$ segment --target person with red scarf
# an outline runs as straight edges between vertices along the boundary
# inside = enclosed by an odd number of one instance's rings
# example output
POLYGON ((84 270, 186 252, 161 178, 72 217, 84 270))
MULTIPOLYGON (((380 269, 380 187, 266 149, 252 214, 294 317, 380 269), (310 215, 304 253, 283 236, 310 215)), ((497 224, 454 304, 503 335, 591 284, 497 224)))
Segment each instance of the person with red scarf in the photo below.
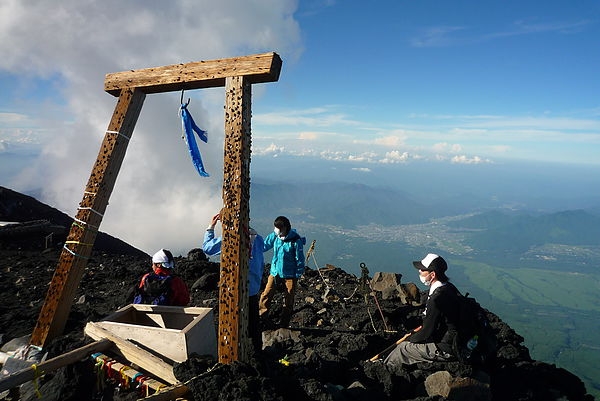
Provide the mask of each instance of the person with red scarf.
POLYGON ((138 287, 133 303, 176 306, 187 306, 190 301, 189 289, 184 281, 173 272, 174 268, 174 259, 172 253, 166 249, 161 249, 152 256, 152 271, 143 276, 138 287))

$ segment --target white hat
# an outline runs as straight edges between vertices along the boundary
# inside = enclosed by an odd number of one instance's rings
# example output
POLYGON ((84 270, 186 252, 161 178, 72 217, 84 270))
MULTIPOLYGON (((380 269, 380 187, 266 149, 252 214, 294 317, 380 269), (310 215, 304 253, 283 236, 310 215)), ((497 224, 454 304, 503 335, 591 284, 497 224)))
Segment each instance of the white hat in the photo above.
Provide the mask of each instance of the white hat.
POLYGON ((163 249, 161 249, 153 255, 152 260, 153 263, 161 264, 163 266, 162 267, 170 269, 174 268, 174 259, 172 254, 169 250, 163 249))
POLYGON ((444 273, 447 269, 447 264, 445 260, 440 256, 436 254, 430 253, 424 258, 420 261, 414 261, 413 263, 414 267, 420 270, 429 271, 434 271, 444 273))

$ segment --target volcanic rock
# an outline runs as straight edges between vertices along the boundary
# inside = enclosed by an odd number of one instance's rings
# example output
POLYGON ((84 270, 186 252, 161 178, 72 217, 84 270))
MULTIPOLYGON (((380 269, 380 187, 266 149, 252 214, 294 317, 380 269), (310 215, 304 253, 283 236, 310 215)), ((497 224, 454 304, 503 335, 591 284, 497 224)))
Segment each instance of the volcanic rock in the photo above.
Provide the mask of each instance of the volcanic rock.
MULTIPOLYGON (((331 265, 320 271, 308 268, 299 282, 293 316, 289 327, 278 327, 282 298, 279 292, 268 315, 260 321, 263 334, 263 349, 254 351, 249 361, 220 365, 212 357, 192 354, 187 361, 174 365, 175 376, 189 388, 186 400, 300 400, 304 401, 403 400, 593 400, 578 377, 553 365, 532 360, 521 336, 495 315, 487 311, 499 344, 496 358, 488 366, 474 367, 457 362, 427 363, 391 368, 380 361, 367 362, 417 324, 426 294, 419 293, 414 283, 400 283, 400 276, 393 280, 394 292, 384 285, 376 290, 369 287, 370 277, 357 277, 337 267, 331 265)), ((53 340, 47 348, 48 358, 63 354, 91 341, 82 333, 86 322, 100 320, 129 302, 132 288, 150 267, 150 256, 108 235, 107 242, 96 243, 73 302, 63 335, 53 340)), ((55 269, 64 239, 59 232, 51 244, 42 243, 37 235, 0 236, 0 343, 4 343, 32 333, 55 269)), ((122 400, 143 398, 139 390, 121 387, 118 380, 100 380, 90 358, 49 373, 38 379, 36 385, 45 400, 122 400)), ((219 264, 212 262, 197 250, 191 250, 188 255, 175 257, 176 270, 191 289, 191 306, 214 307, 215 325, 217 329, 219 264)), ((0 187, 0 220, 18 222, 49 220, 49 226, 60 225, 68 227, 72 222, 33 199, 0 187)), ((32 383, 23 386, 20 395, 13 391, 0 395, 0 400, 35 400, 32 383)), ((266 265, 264 278, 269 273, 266 265)))

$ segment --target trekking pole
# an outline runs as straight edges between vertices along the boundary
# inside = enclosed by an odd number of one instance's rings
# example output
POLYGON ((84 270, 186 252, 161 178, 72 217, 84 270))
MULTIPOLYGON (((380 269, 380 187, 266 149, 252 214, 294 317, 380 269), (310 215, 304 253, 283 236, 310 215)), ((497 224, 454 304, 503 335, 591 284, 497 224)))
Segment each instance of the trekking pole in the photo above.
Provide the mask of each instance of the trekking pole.
MULTIPOLYGON (((375 293, 371 286, 371 282, 369 278, 369 271, 365 263, 361 261, 360 266, 362 274, 361 280, 363 280, 363 284, 366 288, 368 285, 369 292, 372 296, 378 309, 381 316, 384 327, 384 332, 391 332, 388 327, 384 316, 378 301, 375 293)), ((371 318, 372 324, 375 331, 376 331, 372 318, 369 311, 368 311, 371 318)), ((365 302, 367 303, 366 293, 365 295, 365 302)))
POLYGON ((305 260, 309 260, 314 250, 315 246, 316 240, 313 240, 307 252, 305 260))
POLYGON ((385 355, 391 351, 398 345, 408 339, 409 336, 415 332, 421 329, 421 325, 414 330, 406 334, 401 338, 391 345, 385 349, 368 360, 369 362, 373 362, 381 358, 385 355))
POLYGON ((316 269, 320 276, 327 289, 331 288, 325 279, 318 264, 315 256, 314 255, 314 251, 316 240, 313 240, 310 247, 309 248, 306 255, 306 262, 312 256, 316 269))

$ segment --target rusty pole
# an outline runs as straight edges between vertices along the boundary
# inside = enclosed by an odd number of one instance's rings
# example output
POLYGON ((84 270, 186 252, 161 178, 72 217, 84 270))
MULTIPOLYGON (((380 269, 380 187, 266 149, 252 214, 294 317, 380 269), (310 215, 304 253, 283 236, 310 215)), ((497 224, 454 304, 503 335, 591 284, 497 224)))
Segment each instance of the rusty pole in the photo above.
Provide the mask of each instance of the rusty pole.
POLYGON ((244 77, 231 77, 226 80, 225 145, 224 150, 223 207, 221 214, 223 229, 223 244, 221 258, 221 279, 219 285, 219 313, 218 350, 219 362, 226 363, 237 360, 248 361, 248 300, 249 218, 251 119, 251 86, 244 77))

